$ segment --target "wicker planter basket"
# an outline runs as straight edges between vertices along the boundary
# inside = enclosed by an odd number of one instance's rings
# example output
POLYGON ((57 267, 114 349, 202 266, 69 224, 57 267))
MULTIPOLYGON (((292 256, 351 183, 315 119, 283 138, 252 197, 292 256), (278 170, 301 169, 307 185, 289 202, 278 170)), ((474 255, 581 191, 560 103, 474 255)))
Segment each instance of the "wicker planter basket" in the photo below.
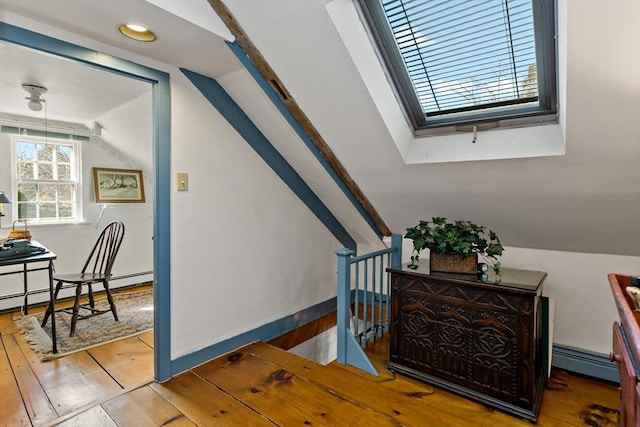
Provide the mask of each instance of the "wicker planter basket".
POLYGON ((13 226, 11 231, 9 233, 8 238, 15 239, 25 239, 29 241, 30 241, 32 236, 31 235, 30 231, 28 230, 26 221, 17 220, 13 222, 13 226), (24 230, 16 229, 16 223, 24 223, 24 230))
POLYGON ((446 254, 431 252, 430 255, 430 270, 440 272, 475 274, 477 273, 478 255, 474 254, 466 257, 462 255, 454 254, 446 254))

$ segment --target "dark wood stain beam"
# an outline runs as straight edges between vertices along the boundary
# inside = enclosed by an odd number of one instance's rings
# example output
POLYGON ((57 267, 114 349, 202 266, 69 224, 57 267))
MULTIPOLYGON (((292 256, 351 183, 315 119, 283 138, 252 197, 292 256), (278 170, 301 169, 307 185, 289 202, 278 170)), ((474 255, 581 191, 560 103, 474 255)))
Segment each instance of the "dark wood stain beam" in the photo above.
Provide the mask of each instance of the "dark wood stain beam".
POLYGON ((209 3, 235 37, 237 42, 262 75, 270 84, 290 113, 301 126, 315 146, 333 169, 375 224, 382 235, 388 236, 392 234, 390 229, 382 219, 360 188, 352 178, 305 114, 274 71, 264 58, 226 6, 221 0, 208 0, 209 3))

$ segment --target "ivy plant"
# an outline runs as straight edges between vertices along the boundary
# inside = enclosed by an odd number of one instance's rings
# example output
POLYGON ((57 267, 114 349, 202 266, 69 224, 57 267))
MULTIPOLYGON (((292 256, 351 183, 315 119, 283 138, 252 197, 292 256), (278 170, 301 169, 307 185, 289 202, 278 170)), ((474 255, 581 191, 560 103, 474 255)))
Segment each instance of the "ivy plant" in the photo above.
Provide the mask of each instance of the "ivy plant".
POLYGON ((490 264, 498 277, 500 273, 500 263, 496 258, 503 254, 504 249, 496 233, 484 226, 475 224, 470 221, 460 221, 448 222, 446 217, 433 217, 431 221, 420 220, 417 225, 406 229, 405 237, 413 240, 413 251, 409 267, 416 268, 421 250, 428 249, 432 252, 447 254, 455 254, 467 256, 477 253, 490 264))

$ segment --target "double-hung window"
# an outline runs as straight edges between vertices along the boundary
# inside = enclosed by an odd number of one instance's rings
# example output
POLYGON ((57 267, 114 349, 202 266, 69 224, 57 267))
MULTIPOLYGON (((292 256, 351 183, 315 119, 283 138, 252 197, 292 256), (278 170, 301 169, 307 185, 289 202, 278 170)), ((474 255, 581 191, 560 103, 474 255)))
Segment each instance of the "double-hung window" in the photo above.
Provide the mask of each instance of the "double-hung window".
POLYGON ((496 125, 504 125, 503 120, 516 119, 520 125, 523 118, 535 116, 538 122, 544 116, 555 119, 556 105, 555 13, 554 0, 359 0, 365 16, 399 96, 415 129, 492 122, 496 125))
POLYGON ((80 153, 80 146, 77 141, 44 139, 15 135, 13 139, 15 175, 13 195, 18 199, 14 202, 18 219, 26 220, 30 223, 54 223, 79 221, 80 211, 79 203, 80 187, 79 165, 80 153))

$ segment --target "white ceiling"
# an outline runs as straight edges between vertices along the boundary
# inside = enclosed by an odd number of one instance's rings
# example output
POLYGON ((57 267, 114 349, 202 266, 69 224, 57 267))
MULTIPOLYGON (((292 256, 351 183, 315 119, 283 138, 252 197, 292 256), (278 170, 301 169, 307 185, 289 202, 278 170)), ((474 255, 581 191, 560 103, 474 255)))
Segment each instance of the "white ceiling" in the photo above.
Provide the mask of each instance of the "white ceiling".
MULTIPOLYGON (((5 14, 21 15, 29 19, 46 23, 60 30, 68 31, 128 51, 169 64, 177 65, 213 77, 221 76, 240 68, 240 64, 224 43, 224 38, 204 28, 208 22, 211 29, 224 27, 217 15, 204 0, 183 0, 174 3, 182 5, 196 5, 201 20, 199 25, 195 25, 145 0, 117 0, 105 1, 67 0, 61 1, 39 0, 0 0, 0 21, 5 14), (144 25, 157 32, 157 40, 152 43, 134 41, 124 37, 117 31, 119 24, 133 22, 144 25)), ((20 88, 23 82, 47 87, 48 91, 43 97, 47 102, 47 112, 50 118, 84 121, 91 121, 115 107, 126 103, 151 89, 150 85, 89 67, 80 67, 75 62, 7 43, 0 43, 0 55, 2 62, 0 69, 0 111, 26 115, 39 115, 26 109, 25 92, 20 88)), ((162 0, 153 0, 162 5, 162 0)))
POLYGON ((114 108, 151 91, 150 84, 86 66, 79 66, 76 62, 10 43, 0 42, 0 56, 2 60, 0 71, 0 111, 10 113, 44 118, 45 108, 39 112, 33 112, 28 109, 25 97, 29 94, 21 88, 21 84, 33 84, 46 87, 48 91, 41 96, 45 101, 47 116, 51 119, 75 121, 86 124, 91 122, 114 108))
MULTIPOLYGON (((640 2, 580 1, 559 1, 567 17, 559 36, 568 52, 561 62, 567 77, 563 97, 567 154, 555 157, 406 166, 394 145, 377 109, 325 8, 327 0, 225 0, 228 7, 392 230, 398 234, 421 219, 437 215, 477 221, 496 230, 505 245, 564 251, 640 255, 640 119, 640 56, 629 53, 640 51, 640 2)), ((143 0, 0 0, 0 21, 7 12, 52 25, 51 35, 61 29, 139 55, 218 78, 241 68, 219 36, 143 0), (128 40, 117 34, 116 26, 134 19, 159 33, 157 42, 145 44, 128 40)), ((66 79, 47 74, 58 67, 34 70, 33 64, 13 72, 13 82, 6 81, 3 75, 8 68, 2 51, 0 99, 11 98, 26 106, 26 92, 14 89, 27 80, 49 87, 49 108, 53 110, 54 96, 66 79)), ((118 95, 128 95, 129 91, 117 89, 97 97, 115 104, 118 95)), ((108 80, 84 79, 92 84, 77 91, 86 94, 108 80)), ((206 0, 174 0, 180 5, 201 7, 206 0)), ((259 111, 245 101, 247 113, 258 124, 259 111)), ((265 128, 271 124, 263 123, 264 134, 278 134, 265 128)), ((328 180, 312 185, 333 185, 328 180)), ((170 0, 153 0, 159 4, 170 0)))

